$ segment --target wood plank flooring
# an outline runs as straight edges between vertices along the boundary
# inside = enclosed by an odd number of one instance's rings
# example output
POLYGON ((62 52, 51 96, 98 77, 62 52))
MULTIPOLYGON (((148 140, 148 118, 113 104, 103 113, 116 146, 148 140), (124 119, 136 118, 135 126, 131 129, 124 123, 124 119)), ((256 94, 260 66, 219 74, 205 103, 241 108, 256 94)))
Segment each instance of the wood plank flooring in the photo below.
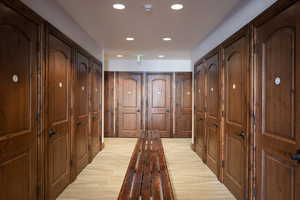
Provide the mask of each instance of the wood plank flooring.
MULTIPOLYGON (((85 168, 75 181, 70 185, 66 189, 58 198, 60 200, 117 200, 121 188, 137 139, 109 138, 105 138, 105 149, 97 155, 93 162, 85 168)), ((215 176, 190 148, 190 139, 162 139, 165 154, 168 165, 169 173, 172 184, 175 197, 178 200, 236 200, 227 189, 225 186, 220 183, 215 176)))

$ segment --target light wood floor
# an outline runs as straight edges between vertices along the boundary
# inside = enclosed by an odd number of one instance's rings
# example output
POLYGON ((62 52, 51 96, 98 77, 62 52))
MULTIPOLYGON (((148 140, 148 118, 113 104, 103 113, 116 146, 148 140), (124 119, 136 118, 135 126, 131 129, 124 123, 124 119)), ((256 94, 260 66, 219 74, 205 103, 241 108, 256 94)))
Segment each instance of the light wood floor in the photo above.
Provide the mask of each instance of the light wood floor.
POLYGON ((173 189, 177 200, 236 200, 233 196, 224 185, 219 182, 216 177, 213 173, 200 159, 195 152, 192 151, 190 147, 191 141, 190 139, 162 139, 166 158, 168 165, 169 174, 173 185, 173 189))
MULTIPOLYGON (((117 200, 118 195, 135 145, 137 140, 135 139, 127 139, 105 138, 105 149, 97 155, 93 162, 85 168, 75 181, 59 196, 58 200, 117 200)), ((225 186, 218 182, 217 178, 215 176, 202 162, 199 158, 190 148, 190 139, 163 139, 164 148, 174 192, 177 200, 233 200, 235 199, 225 187, 225 186)))

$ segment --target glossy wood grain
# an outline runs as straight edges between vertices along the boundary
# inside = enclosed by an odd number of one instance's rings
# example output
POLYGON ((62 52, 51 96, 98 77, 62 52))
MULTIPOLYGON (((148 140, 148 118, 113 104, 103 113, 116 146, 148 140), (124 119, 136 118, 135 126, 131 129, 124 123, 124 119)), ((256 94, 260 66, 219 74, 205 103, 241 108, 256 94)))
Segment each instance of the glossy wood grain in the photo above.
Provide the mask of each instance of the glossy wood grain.
POLYGON ((62 190, 69 184, 70 178, 70 164, 71 156, 70 158, 71 143, 70 124, 71 120, 70 116, 71 96, 71 75, 72 53, 72 47, 70 46, 70 42, 66 41, 61 35, 51 28, 49 28, 49 32, 47 40, 48 50, 48 54, 47 83, 48 87, 47 94, 48 114, 47 118, 46 143, 46 181, 47 179, 46 195, 48 199, 55 199, 62 190))
POLYGON ((300 25, 299 21, 300 13, 300 3, 298 2, 278 15, 271 18, 265 18, 257 19, 254 25, 254 29, 256 48, 255 63, 257 82, 256 97, 257 105, 256 109, 257 119, 256 140, 257 148, 256 153, 257 161, 256 165, 257 187, 257 200, 278 200, 282 199, 291 200, 295 200, 300 198, 300 194, 299 190, 300 186, 300 166, 298 162, 291 159, 291 155, 299 154, 300 144, 300 110, 299 106, 300 98, 299 92, 300 82, 300 73, 299 69, 300 65, 300 56, 299 52, 300 46, 299 40, 297 39, 300 33, 300 25))
POLYGON ((115 111, 114 98, 114 72, 105 72, 104 79, 104 133, 105 137, 115 137, 114 132, 114 115, 115 111))
POLYGON ((147 112, 148 110, 147 118, 148 130, 160 130, 160 137, 170 137, 172 130, 172 96, 172 92, 171 85, 172 81, 171 74, 167 73, 161 73, 153 74, 149 73, 151 74, 147 74, 147 93, 148 97, 147 106, 147 112))
POLYGON ((39 24, 34 21, 33 18, 27 17, 26 8, 23 15, 0 1, 0 36, 1 40, 0 45, 0 92, 1 96, 0 101, 0 179, 0 199, 11 200, 19 199, 26 200, 33 200, 37 199, 37 186, 38 164, 37 156, 38 154, 38 122, 35 117, 38 111, 38 84, 39 54, 38 44, 39 40, 39 24))
POLYGON ((186 137, 191 137, 192 133, 192 73, 186 72, 181 72, 183 73, 176 72, 175 77, 175 95, 176 93, 175 102, 175 133, 173 137, 185 138, 186 137))
POLYGON ((118 137, 139 137, 142 129, 142 115, 143 111, 142 106, 142 99, 143 73, 132 73, 120 72, 118 76, 118 90, 117 94, 118 104, 118 137))

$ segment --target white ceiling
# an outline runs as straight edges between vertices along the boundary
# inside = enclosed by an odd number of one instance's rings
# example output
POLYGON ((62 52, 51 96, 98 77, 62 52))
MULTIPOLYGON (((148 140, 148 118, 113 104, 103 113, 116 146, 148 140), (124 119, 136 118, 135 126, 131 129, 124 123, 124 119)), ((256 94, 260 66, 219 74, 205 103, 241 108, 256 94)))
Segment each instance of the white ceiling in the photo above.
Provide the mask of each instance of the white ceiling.
POLYGON ((166 55, 166 59, 189 59, 191 51, 199 42, 206 38, 208 34, 216 28, 234 9, 240 2, 251 1, 249 0, 56 0, 71 16, 99 45, 105 49, 106 56, 113 59, 118 54, 124 54, 126 59, 135 58, 138 53, 144 55, 144 59, 152 59, 161 54, 166 55), (184 6, 183 10, 177 11, 170 10, 170 4, 181 2, 184 6), (112 3, 121 3, 126 5, 126 10, 116 10, 112 8, 112 3), (153 11, 149 13, 142 8, 145 3, 149 3, 153 5, 153 11), (163 42, 160 38, 169 36, 174 40, 168 42, 163 42), (135 41, 128 42, 124 39, 128 36, 134 37, 135 41))

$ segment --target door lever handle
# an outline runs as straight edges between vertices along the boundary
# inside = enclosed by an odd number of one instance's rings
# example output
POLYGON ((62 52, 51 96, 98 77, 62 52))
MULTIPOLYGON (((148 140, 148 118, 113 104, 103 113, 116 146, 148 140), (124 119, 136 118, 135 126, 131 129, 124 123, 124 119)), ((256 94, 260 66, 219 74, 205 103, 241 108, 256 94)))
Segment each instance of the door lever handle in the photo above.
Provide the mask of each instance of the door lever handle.
POLYGON ((297 153, 295 154, 290 155, 291 160, 297 161, 298 164, 300 164, 300 150, 297 150, 297 153))
POLYGON ((50 137, 56 134, 56 131, 52 130, 50 130, 49 129, 48 134, 50 137))
POLYGON ((243 131, 241 131, 238 135, 237 133, 238 136, 243 138, 243 140, 246 136, 246 133, 243 131))
POLYGON ((137 112, 140 112, 140 109, 138 109, 137 112))

